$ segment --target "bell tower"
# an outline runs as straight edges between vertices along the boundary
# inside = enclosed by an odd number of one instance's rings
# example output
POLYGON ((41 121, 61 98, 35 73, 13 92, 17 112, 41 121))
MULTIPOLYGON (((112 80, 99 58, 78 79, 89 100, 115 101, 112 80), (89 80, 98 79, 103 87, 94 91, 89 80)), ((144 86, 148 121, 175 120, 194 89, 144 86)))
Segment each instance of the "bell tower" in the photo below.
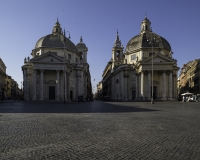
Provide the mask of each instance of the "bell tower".
POLYGON ((88 49, 84 42, 83 41, 82 35, 80 38, 80 41, 76 46, 78 50, 80 57, 80 61, 85 62, 83 63, 87 63, 87 55, 88 49))
POLYGON ((123 50, 124 48, 122 44, 121 45, 121 40, 119 39, 118 30, 117 32, 116 39, 114 45, 112 49, 112 68, 113 68, 119 65, 123 62, 123 50))

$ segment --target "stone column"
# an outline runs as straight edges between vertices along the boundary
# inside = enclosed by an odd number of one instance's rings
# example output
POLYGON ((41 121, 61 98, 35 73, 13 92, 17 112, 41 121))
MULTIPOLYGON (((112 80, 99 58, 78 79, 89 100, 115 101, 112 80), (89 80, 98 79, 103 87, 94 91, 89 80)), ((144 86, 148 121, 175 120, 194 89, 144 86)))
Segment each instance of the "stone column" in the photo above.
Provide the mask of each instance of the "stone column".
POLYGON ((139 77, 138 73, 135 74, 136 82, 135 80, 136 90, 136 99, 140 98, 139 97, 139 86, 138 81, 139 83, 138 78, 139 78, 138 75, 139 77))
POLYGON ((128 75, 126 74, 124 74, 124 83, 125 81, 124 85, 125 87, 124 88, 125 92, 124 97, 125 95, 125 100, 128 100, 128 75))
POLYGON ((79 96, 81 92, 80 91, 81 87, 80 80, 81 77, 80 70, 77 70, 77 90, 76 88, 77 92, 77 99, 78 97, 79 96))
POLYGON ((33 100, 34 100, 38 99, 36 97, 36 80, 37 70, 34 69, 33 72, 33 100))
POLYGON ((177 96, 177 77, 176 73, 174 74, 173 75, 173 84, 174 82, 173 89, 173 98, 177 98, 178 94, 177 96))
POLYGON ((148 99, 151 99, 151 71, 148 71, 148 99))
POLYGON ((116 79, 115 76, 117 75, 113 75, 113 99, 116 100, 116 79))
POLYGON ((141 97, 144 97, 144 74, 142 70, 141 73, 141 97))
POLYGON ((115 85, 114 82, 115 84, 114 77, 113 75, 112 78, 112 98, 114 101, 114 96, 115 94, 114 89, 115 85))
POLYGON ((163 99, 166 100, 166 71, 163 71, 163 99))
POLYGON ((23 86, 24 84, 23 88, 24 86, 24 99, 27 100, 27 80, 25 79, 27 79, 26 75, 27 71, 26 69, 23 69, 23 74, 24 82, 23 86))
POLYGON ((43 93, 44 95, 43 86, 43 74, 44 70, 40 70, 40 100, 44 100, 43 93))
POLYGON ((64 93, 63 98, 66 102, 66 71, 63 70, 63 86, 64 84, 63 90, 63 95, 64 93))
POLYGON ((172 98, 172 71, 170 71, 169 76, 169 98, 172 98))
POLYGON ((67 96, 68 101, 70 101, 70 81, 69 76, 70 78, 70 73, 67 73, 67 94, 68 98, 67 96))
POLYGON ((55 79, 57 79, 56 83, 57 81, 56 86, 57 90, 56 88, 57 93, 56 91, 57 94, 56 99, 57 100, 61 99, 60 98, 60 86, 59 88, 60 84, 59 76, 60 70, 56 70, 57 74, 57 78, 55 79))
POLYGON ((120 94, 121 100, 124 100, 124 80, 123 73, 122 71, 120 76, 121 80, 121 83, 120 81, 121 85, 121 94, 120 92, 121 96, 120 94))

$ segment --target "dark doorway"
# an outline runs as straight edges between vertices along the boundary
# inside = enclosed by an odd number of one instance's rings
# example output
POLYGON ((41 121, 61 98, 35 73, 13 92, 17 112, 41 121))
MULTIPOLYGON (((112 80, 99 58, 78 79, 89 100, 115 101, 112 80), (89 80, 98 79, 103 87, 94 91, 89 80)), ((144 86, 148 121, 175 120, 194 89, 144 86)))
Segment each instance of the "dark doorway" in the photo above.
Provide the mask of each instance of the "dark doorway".
MULTIPOLYGON (((153 86, 153 98, 156 99, 157 97, 157 87, 155 86, 153 86)), ((151 88, 151 97, 152 95, 152 86, 151 88)))
POLYGON ((132 90, 132 99, 135 100, 136 96, 136 90, 132 90))
POLYGON ((54 100, 55 98, 55 86, 49 86, 49 99, 54 100))
POLYGON ((70 91, 70 99, 73 100, 73 91, 70 91))

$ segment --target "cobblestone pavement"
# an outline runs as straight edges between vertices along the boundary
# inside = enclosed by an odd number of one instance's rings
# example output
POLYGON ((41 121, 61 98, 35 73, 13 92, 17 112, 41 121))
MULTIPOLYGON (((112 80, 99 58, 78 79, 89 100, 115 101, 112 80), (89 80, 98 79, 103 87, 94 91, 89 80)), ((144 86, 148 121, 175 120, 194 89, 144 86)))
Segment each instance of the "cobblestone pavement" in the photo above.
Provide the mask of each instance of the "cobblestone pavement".
POLYGON ((110 159, 141 160, 165 160, 196 160, 200 160, 200 103, 196 102, 187 103, 179 102, 158 102, 152 105, 150 102, 110 102, 95 101, 91 102, 73 102, 64 104, 60 102, 18 102, 4 103, 0 104, 0 159, 3 160, 30 160, 42 159, 65 160, 69 159, 72 160, 105 160, 110 159))

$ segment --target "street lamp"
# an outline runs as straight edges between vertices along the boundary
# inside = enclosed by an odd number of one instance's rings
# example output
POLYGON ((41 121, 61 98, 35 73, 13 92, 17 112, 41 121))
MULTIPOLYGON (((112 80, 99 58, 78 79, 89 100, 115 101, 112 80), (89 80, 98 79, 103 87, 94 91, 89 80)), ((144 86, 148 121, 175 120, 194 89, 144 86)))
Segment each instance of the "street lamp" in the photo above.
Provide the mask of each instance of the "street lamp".
POLYGON ((147 42, 148 40, 149 44, 151 44, 152 48, 152 91, 151 95, 152 93, 151 98, 151 104, 154 104, 154 100, 153 93, 154 95, 153 88, 153 45, 158 42, 156 38, 157 37, 155 37, 152 35, 151 35, 149 40, 147 37, 147 42))
POLYGON ((64 77, 63 75, 64 79, 63 77, 64 85, 64 92, 63 96, 65 97, 63 97, 64 101, 64 105, 65 103, 66 96, 65 93, 65 84, 66 86, 65 82, 66 84, 66 79, 65 66, 66 52, 65 46, 65 42, 66 38, 65 40, 66 36, 65 38, 65 32, 68 32, 69 34, 69 38, 70 36, 70 32, 69 31, 65 31, 65 28, 64 30, 64 39, 63 40, 64 48, 63 59, 64 57, 63 67, 63 71, 64 77))

